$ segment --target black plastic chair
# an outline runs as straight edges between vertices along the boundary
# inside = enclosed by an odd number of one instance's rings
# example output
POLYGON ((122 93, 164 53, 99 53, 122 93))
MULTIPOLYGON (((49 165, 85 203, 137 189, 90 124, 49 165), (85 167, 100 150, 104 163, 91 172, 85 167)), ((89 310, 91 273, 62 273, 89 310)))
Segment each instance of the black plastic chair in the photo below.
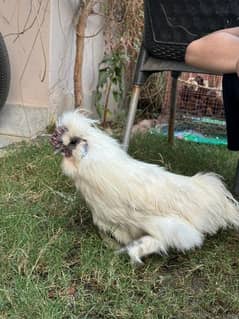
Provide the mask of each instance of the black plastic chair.
MULTIPOLYGON (((184 59, 185 51, 188 44, 192 41, 205 35, 217 30, 230 27, 239 26, 239 9, 238 0, 179 0, 144 0, 144 7, 145 18, 144 25, 144 34, 141 49, 137 60, 133 83, 133 87, 126 127, 123 142, 123 148, 127 151, 129 143, 132 127, 134 123, 141 87, 152 73, 167 71, 171 71, 172 79, 172 83, 170 101, 170 107, 168 137, 169 143, 173 144, 174 138, 174 126, 176 111, 177 82, 178 78, 182 72, 202 73, 213 74, 207 70, 198 69, 185 64, 184 59)), ((238 186, 237 193, 239 193, 239 181, 238 186)))

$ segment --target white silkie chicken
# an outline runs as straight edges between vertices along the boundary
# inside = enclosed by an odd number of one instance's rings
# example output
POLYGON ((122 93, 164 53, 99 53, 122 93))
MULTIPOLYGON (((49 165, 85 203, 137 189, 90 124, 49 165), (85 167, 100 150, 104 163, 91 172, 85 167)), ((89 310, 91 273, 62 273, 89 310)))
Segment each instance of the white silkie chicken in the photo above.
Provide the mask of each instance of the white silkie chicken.
POLYGON ((212 173, 199 173, 191 177, 174 174, 169 172, 162 167, 133 159, 122 149, 118 142, 96 127, 96 122, 75 111, 63 114, 58 123, 57 129, 52 136, 51 141, 55 148, 63 154, 62 168, 64 173, 71 178, 84 197, 92 213, 94 223, 103 231, 111 233, 117 241, 123 245, 122 251, 126 251, 129 255, 132 262, 141 262, 141 258, 152 253, 166 253, 170 247, 182 251, 201 246, 206 234, 215 234, 219 228, 230 226, 239 227, 239 208, 238 203, 224 185, 219 177, 212 173))

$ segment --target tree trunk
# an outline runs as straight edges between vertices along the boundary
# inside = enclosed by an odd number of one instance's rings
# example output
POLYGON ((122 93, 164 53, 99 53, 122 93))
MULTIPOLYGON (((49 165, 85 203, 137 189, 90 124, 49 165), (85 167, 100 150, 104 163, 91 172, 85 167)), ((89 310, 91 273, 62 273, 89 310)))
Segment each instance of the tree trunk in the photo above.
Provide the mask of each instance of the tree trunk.
POLYGON ((76 27, 76 54, 75 58, 74 77, 74 90, 75 108, 80 107, 82 103, 83 98, 82 81, 82 73, 83 61, 84 45, 84 41, 85 33, 87 22, 88 17, 92 10, 93 4, 94 1, 90 0, 86 1, 81 0, 80 9, 80 10, 76 27))

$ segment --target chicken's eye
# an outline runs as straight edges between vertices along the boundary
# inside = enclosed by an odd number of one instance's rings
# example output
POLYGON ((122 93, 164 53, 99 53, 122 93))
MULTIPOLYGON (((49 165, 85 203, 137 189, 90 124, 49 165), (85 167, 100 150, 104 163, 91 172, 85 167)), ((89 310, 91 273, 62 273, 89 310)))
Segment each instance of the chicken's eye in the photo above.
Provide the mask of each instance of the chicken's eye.
POLYGON ((70 144, 72 146, 73 146, 77 145, 80 141, 81 139, 78 137, 75 137, 71 138, 69 145, 70 144))

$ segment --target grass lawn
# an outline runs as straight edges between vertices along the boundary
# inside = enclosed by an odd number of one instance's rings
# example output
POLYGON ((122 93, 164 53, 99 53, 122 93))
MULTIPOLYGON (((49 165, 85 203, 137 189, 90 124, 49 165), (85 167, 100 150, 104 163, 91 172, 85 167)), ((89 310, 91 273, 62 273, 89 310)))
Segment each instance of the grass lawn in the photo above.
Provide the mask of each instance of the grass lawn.
MULTIPOLYGON (((91 220, 91 215, 82 199, 73 186, 71 181, 62 175, 60 168, 60 157, 54 156, 51 148, 46 140, 39 140, 32 143, 10 148, 8 154, 0 160, 0 318, 53 319, 68 319, 79 318, 98 319, 102 318, 143 319, 153 318, 198 319, 216 318, 237 319, 239 312, 239 235, 235 230, 222 231, 206 240, 203 248, 183 254, 171 251, 168 256, 151 256, 146 259, 143 267, 133 269, 129 263, 127 256, 118 256, 114 254, 114 248, 101 239, 91 220)), ((199 145, 178 141, 172 149, 164 138, 148 135, 134 139, 129 152, 136 158, 161 165, 175 172, 191 175, 199 171, 213 171, 224 176, 226 184, 231 188, 238 155, 227 151, 225 147, 218 147, 199 145)))

